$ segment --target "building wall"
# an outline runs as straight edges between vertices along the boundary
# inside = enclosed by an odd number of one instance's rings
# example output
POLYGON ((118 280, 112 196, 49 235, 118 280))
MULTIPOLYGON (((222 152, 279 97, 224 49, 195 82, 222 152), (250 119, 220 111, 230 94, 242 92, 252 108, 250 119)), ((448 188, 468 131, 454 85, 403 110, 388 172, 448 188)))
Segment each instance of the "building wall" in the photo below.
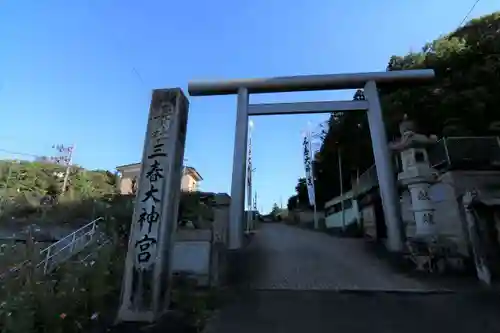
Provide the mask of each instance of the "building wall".
POLYGON ((189 174, 183 176, 181 182, 181 189, 184 191, 196 191, 198 187, 198 183, 195 178, 189 175, 189 174))
POLYGON ((119 185, 119 189, 121 194, 131 194, 132 192, 132 182, 135 177, 139 178, 140 172, 141 171, 139 166, 135 167, 134 167, 126 169, 126 171, 121 172, 121 175, 119 185))
MULTIPOLYGON (((140 169, 136 168, 122 172, 120 179, 119 185, 119 189, 121 194, 132 194, 132 188, 133 180, 136 176, 138 182, 140 174, 140 169)), ((181 183, 181 191, 193 191, 197 190, 198 186, 196 179, 195 179, 191 175, 187 174, 182 176, 181 183)))
POLYGON ((122 178, 121 177, 119 185, 121 194, 130 194, 133 192, 132 189, 132 179, 130 178, 122 178))

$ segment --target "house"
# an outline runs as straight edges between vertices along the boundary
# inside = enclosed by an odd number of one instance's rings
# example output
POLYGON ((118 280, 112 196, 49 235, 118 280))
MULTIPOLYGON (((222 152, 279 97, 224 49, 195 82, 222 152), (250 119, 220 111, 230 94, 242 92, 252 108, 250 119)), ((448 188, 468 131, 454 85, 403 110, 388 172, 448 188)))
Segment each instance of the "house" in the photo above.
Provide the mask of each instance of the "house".
MULTIPOLYGON (((131 164, 119 166, 116 168, 120 175, 119 189, 121 194, 133 194, 135 190, 140 176, 141 168, 141 163, 134 163, 136 164, 131 164)), ((203 180, 200 174, 193 167, 185 166, 183 170, 183 175, 181 181, 181 191, 191 192, 193 191, 197 191, 199 182, 203 180)))

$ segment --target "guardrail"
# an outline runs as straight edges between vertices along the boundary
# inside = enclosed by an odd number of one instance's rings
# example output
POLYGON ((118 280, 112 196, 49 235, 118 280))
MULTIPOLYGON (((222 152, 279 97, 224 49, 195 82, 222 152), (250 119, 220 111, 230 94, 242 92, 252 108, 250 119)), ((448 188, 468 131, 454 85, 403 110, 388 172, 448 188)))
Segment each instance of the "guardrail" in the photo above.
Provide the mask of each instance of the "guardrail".
MULTIPOLYGON (((37 269, 43 268, 43 275, 49 273, 67 260, 80 252, 89 245, 100 240, 102 241, 95 250, 98 250, 110 242, 110 239, 101 239, 102 233, 98 231, 98 227, 97 223, 104 220, 101 216, 69 234, 55 243, 41 250, 40 255, 45 257, 34 267, 37 269)), ((30 263, 30 260, 24 260, 4 272, 0 273, 0 281, 10 275, 18 272, 30 263)), ((84 262, 95 253, 91 253, 84 258, 79 262, 84 262)))
POLYGON ((80 252, 95 240, 97 232, 97 222, 102 221, 103 217, 100 217, 69 234, 55 243, 40 251, 40 255, 45 257, 36 267, 43 267, 43 274, 47 274, 57 267, 60 264, 64 262, 76 254, 80 252))

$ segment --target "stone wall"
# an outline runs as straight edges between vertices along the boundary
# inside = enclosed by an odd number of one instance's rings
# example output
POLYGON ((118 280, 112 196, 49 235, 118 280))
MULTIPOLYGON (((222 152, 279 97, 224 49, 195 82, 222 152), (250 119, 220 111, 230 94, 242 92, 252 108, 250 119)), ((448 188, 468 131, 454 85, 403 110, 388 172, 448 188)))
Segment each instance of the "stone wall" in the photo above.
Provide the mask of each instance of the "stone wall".
MULTIPOLYGON (((444 236, 453 241, 457 246, 460 253, 465 256, 469 256, 469 239, 462 206, 460 203, 461 196, 468 190, 474 189, 487 191, 493 188, 500 188, 500 172, 496 171, 450 171, 440 175, 437 183, 433 184, 430 188, 429 194, 435 209, 435 213, 434 217, 437 227, 437 231, 440 236, 444 236)), ((408 190, 402 191, 401 200, 402 219, 406 226, 406 235, 410 237, 415 234, 415 221, 411 207, 411 201, 408 190)))
POLYGON ((466 191, 474 189, 481 191, 490 191, 493 189, 500 189, 500 171, 451 171, 443 174, 438 178, 442 182, 433 186, 431 194, 437 210, 439 210, 439 218, 438 222, 439 228, 439 233, 447 235, 452 235, 458 244, 460 253, 468 254, 468 247, 469 239, 462 205, 460 204, 461 198, 466 191))

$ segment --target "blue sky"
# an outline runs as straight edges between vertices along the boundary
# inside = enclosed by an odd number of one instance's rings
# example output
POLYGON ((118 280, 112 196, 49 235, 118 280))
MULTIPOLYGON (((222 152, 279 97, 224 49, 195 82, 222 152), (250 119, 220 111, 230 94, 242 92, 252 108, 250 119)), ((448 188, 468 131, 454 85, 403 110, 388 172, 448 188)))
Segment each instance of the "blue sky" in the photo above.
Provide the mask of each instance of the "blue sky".
MULTIPOLYGON (((0 5, 0 113, 2 117, 0 149, 35 155, 51 155, 53 143, 76 144, 75 162, 86 167, 110 169, 140 160, 151 93, 153 88, 180 87, 186 91, 189 80, 244 78, 384 70, 390 56, 420 49, 424 43, 456 28, 473 4, 473 0, 410 0, 360 0, 355 2, 331 0, 176 1, 36 0, 3 0, 0 5)), ((297 178, 303 175, 301 132, 309 121, 315 124, 327 118, 323 115, 255 117, 253 158, 256 171, 254 182, 258 195, 258 207, 268 211, 274 202, 286 204, 287 198, 293 193, 297 178)), ((204 178, 202 189, 207 191, 230 192, 236 100, 234 96, 191 98, 186 153, 188 164, 197 168, 204 178)), ((318 99, 351 99, 352 91, 254 95, 251 102, 302 101, 318 99)), ((481 0, 469 17, 475 17, 500 9, 498 0, 481 0)), ((3 153, 0 157, 14 156, 3 153)))

